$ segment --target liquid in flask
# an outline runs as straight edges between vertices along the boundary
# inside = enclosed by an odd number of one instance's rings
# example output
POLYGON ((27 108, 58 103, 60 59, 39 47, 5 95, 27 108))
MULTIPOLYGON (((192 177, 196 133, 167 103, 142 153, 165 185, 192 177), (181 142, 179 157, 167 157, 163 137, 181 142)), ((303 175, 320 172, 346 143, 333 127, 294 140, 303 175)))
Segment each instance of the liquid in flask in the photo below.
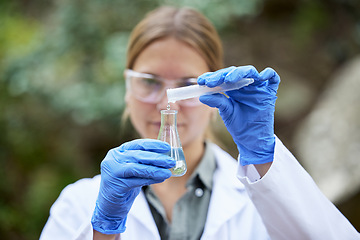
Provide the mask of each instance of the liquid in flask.
POLYGON ((161 124, 158 137, 158 140, 164 141, 170 144, 172 150, 167 154, 176 160, 176 164, 175 167, 171 168, 172 176, 178 177, 183 175, 187 172, 187 167, 184 155, 177 129, 177 110, 172 110, 166 109, 168 110, 161 110, 161 124))

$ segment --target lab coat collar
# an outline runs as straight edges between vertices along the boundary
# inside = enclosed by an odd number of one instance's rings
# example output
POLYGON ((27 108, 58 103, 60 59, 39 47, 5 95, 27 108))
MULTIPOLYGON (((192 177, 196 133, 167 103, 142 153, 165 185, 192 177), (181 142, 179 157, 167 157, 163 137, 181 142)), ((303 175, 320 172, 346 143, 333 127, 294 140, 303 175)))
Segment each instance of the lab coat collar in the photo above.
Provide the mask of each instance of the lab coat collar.
POLYGON ((137 196, 129 213, 130 214, 135 218, 137 219, 140 224, 142 224, 143 228, 144 228, 148 229, 151 234, 152 232, 152 237, 148 236, 147 240, 148 239, 152 239, 157 240, 155 239, 160 239, 160 236, 155 222, 153 217, 149 206, 144 193, 143 191, 140 191, 139 195, 137 196))
POLYGON ((231 218, 240 212, 245 206, 247 202, 245 187, 238 179, 236 176, 238 166, 238 162, 227 153, 214 144, 212 144, 212 148, 214 151, 217 164, 217 168, 214 174, 214 183, 212 195, 210 202, 208 214, 203 236, 206 239, 216 234, 220 227, 224 224, 231 218))

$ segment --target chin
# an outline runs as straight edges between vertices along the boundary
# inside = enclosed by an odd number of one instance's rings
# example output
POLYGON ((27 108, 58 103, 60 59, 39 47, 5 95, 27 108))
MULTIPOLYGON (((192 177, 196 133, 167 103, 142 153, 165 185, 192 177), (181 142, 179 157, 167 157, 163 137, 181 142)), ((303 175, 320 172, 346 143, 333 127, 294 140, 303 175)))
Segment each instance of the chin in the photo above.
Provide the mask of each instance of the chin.
POLYGON ((158 137, 158 132, 154 133, 151 133, 147 134, 145 138, 153 139, 157 139, 158 137))
POLYGON ((145 134, 141 134, 142 138, 157 139, 159 132, 160 128, 161 127, 152 125, 150 126, 146 129, 146 131, 142 132, 145 134))

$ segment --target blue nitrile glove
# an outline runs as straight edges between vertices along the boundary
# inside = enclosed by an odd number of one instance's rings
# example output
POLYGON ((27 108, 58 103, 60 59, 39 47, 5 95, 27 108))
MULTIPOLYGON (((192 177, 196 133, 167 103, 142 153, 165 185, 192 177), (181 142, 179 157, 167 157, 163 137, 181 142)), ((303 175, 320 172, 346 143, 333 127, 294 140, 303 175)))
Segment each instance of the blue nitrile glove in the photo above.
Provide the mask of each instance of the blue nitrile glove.
POLYGON ((222 94, 206 95, 200 97, 201 102, 211 107, 215 107, 219 109, 219 113, 238 148, 240 155, 240 161, 242 165, 267 163, 273 161, 275 141, 274 130, 274 116, 276 95, 280 79, 279 75, 272 68, 267 68, 260 73, 252 66, 243 66, 239 67, 231 67, 219 70, 215 72, 205 73, 198 78, 198 84, 210 87, 214 87, 226 82, 235 82, 243 78, 253 78, 256 82, 240 89, 226 92, 229 98, 222 94))
POLYGON ((171 171, 168 169, 175 166, 175 160, 165 154, 171 149, 169 144, 158 140, 144 139, 140 139, 125 143, 120 146, 109 151, 101 164, 101 183, 96 205, 91 221, 94 230, 106 234, 117 234, 125 231, 125 225, 128 213, 135 199, 141 190, 142 186, 158 183, 162 182, 171 176, 171 171))

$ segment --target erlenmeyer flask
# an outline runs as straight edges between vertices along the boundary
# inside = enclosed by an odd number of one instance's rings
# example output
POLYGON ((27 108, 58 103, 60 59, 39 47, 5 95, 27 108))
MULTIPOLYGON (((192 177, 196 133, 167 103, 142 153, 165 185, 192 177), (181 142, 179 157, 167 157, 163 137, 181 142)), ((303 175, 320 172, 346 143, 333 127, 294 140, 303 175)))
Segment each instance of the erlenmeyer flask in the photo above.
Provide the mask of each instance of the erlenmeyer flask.
POLYGON ((181 144, 177 129, 177 110, 161 110, 161 124, 158 137, 158 140, 164 141, 170 144, 172 150, 167 154, 176 160, 176 164, 175 167, 171 168, 172 175, 177 177, 182 176, 186 173, 187 169, 186 163, 183 150, 181 144))

